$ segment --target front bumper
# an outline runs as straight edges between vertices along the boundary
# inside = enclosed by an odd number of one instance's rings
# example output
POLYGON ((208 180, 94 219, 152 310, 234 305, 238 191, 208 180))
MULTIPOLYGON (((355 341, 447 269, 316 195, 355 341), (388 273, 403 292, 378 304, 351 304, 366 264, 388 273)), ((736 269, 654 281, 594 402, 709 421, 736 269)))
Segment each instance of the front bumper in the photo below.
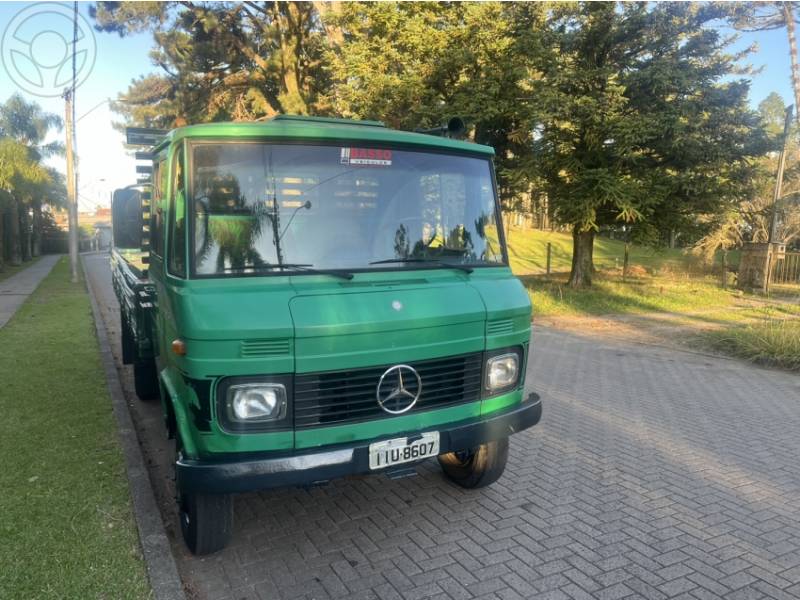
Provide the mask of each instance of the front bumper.
MULTIPOLYGON (((318 483, 342 476, 381 471, 369 469, 369 445, 380 440, 373 439, 319 451, 296 453, 278 457, 271 453, 269 458, 256 457, 212 462, 181 458, 176 464, 176 482, 179 489, 186 492, 221 493, 234 493, 318 483)), ((436 428, 440 434, 440 453, 464 450, 492 440, 500 439, 533 426, 540 421, 542 410, 541 400, 537 394, 531 393, 525 401, 511 409, 484 417, 459 422, 436 428)), ((390 438, 412 436, 417 432, 399 432, 390 438)), ((406 467, 414 463, 408 463, 397 467, 406 467)))

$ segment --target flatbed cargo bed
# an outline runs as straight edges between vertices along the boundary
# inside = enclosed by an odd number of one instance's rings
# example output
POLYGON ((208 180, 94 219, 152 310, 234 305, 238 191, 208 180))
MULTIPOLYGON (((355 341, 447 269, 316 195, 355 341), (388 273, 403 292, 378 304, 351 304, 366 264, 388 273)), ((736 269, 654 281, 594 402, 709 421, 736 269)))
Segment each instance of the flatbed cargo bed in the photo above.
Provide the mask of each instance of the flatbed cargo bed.
POLYGON ((155 289, 147 274, 147 266, 143 260, 147 253, 138 249, 120 248, 113 248, 111 254, 112 284, 120 305, 120 315, 123 332, 131 342, 127 348, 123 347, 123 362, 130 364, 138 360, 152 359, 154 348, 151 336, 155 289))

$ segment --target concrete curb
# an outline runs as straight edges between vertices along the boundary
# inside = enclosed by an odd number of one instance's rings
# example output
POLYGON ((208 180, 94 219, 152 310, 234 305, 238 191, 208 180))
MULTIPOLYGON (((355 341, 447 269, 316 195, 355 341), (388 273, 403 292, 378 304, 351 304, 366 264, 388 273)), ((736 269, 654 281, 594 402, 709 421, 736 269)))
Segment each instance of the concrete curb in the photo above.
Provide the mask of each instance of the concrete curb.
POLYGON ((102 362, 112 402, 113 411, 118 425, 120 445, 123 451, 134 513, 149 580, 156 600, 185 600, 186 597, 151 484, 112 353, 105 324, 89 279, 87 275, 83 255, 81 261, 85 284, 89 293, 102 362))

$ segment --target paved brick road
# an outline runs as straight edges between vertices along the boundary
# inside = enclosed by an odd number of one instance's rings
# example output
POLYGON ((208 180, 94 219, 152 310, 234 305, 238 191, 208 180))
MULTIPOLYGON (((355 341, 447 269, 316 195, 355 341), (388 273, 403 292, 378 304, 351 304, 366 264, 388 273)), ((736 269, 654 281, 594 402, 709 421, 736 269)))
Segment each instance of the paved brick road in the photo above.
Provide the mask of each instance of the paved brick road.
MULTIPOLYGON (((415 478, 393 481, 380 477, 353 478, 321 488, 243 495, 237 499, 235 542, 224 553, 203 559, 189 557, 178 542, 175 546, 183 579, 198 598, 365 598, 391 599, 532 598, 800 598, 800 377, 746 366, 741 363, 642 346, 583 339, 554 331, 536 329, 528 380, 546 402, 542 424, 513 438, 506 476, 488 490, 465 492, 444 482, 435 463, 425 463, 415 478)), ((154 476, 164 499, 171 493, 167 479, 169 450, 156 435, 157 412, 135 403, 152 459, 154 476)), ((117 317, 108 289, 106 262, 101 257, 90 259, 90 270, 102 288, 109 316, 117 317)), ((174 533, 174 514, 165 507, 165 518, 174 533)))

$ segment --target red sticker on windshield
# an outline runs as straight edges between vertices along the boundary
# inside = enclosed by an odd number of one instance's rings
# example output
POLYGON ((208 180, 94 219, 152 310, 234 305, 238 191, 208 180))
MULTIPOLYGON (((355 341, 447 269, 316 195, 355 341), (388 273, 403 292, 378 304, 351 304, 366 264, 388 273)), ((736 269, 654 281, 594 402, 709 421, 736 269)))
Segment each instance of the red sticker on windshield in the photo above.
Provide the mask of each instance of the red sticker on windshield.
POLYGON ((392 162, 392 151, 384 149, 348 148, 341 148, 340 159, 340 163, 344 165, 381 166, 391 166, 392 162))

